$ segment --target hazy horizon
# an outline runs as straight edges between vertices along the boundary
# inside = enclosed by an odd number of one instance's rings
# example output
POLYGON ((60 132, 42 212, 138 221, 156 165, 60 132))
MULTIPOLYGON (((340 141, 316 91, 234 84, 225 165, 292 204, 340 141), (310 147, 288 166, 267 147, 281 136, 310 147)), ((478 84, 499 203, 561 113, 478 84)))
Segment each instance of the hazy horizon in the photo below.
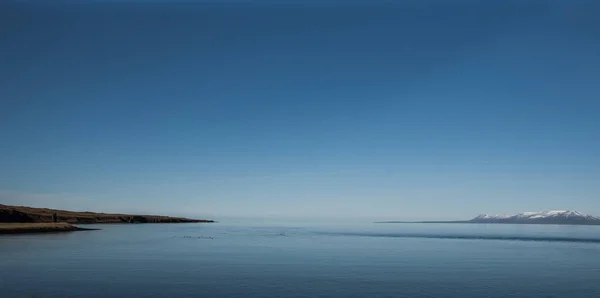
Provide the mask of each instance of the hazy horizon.
POLYGON ((175 215, 212 218, 255 218, 369 220, 462 220, 484 213, 503 214, 547 210, 574 210, 600 216, 600 54, 599 4, 594 1, 492 1, 414 1, 307 4, 298 2, 216 2, 135 4, 131 1, 118 4, 22 1, 0 2, 0 52, 2 87, 0 91, 0 204, 79 210, 175 215))

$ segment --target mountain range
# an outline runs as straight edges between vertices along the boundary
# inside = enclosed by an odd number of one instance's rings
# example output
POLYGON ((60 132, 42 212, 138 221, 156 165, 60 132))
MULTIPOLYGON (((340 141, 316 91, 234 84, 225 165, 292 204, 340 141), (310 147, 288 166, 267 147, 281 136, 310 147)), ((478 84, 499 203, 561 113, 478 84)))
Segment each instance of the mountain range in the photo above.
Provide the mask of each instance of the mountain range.
POLYGON ((512 215, 496 215, 482 214, 470 220, 469 222, 478 223, 501 223, 524 224, 596 224, 600 225, 600 218, 575 211, 565 210, 561 210, 559 211, 525 212, 512 215))
MULTIPOLYGON (((567 210, 555 210, 553 211, 525 212, 512 215, 496 215, 482 214, 470 220, 456 221, 431 221, 411 222, 414 223, 471 223, 475 224, 479 223, 486 224, 547 224, 570 225, 600 225, 600 217, 591 216, 580 212, 567 210)), ((388 221, 379 223, 408 223, 410 222, 396 221, 388 221)))

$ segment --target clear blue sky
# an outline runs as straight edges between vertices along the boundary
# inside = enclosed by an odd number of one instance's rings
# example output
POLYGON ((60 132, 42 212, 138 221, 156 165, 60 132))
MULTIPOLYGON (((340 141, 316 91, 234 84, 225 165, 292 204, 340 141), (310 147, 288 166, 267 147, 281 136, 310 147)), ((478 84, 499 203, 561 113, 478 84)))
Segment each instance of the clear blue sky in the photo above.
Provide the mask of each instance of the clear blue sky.
POLYGON ((482 213, 508 213, 552 209, 570 209, 600 215, 600 3, 596 1, 468 1, 417 0, 411 1, 328 1, 318 4, 308 1, 233 2, 145 1, 60 1, 1 1, 0 19, 0 203, 85 210, 160 213, 218 218, 239 217, 406 219, 463 219, 482 213))

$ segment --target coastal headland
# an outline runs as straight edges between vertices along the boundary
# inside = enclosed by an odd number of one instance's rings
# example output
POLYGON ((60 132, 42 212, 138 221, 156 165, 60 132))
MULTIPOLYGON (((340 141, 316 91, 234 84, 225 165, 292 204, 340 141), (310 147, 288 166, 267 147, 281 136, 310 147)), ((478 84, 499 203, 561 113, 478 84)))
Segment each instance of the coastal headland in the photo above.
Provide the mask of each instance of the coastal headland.
POLYGON ((99 213, 86 211, 82 212, 42 208, 35 208, 31 207, 2 205, 0 203, 0 234, 18 233, 51 232, 61 232, 85 230, 91 230, 75 226, 73 225, 98 224, 126 224, 149 223, 210 223, 215 221, 204 219, 192 219, 186 218, 155 215, 143 215, 121 214, 99 213))

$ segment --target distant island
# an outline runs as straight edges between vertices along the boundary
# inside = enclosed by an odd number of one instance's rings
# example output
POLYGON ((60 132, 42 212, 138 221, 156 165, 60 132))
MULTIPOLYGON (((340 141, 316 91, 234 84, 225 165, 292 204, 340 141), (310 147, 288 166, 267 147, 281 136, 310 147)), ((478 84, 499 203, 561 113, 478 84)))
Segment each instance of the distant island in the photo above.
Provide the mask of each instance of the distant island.
POLYGON ((101 224, 168 223, 210 223, 214 220, 197 219, 152 215, 106 214, 108 213, 80 212, 42 208, 37 208, 21 206, 10 206, 0 204, 0 234, 17 233, 52 232, 56 232, 86 230, 91 230, 74 226, 73 224, 101 224))
POLYGON ((417 222, 399 221, 390 221, 376 222, 379 223, 451 223, 494 224, 543 224, 566 225, 600 225, 600 218, 575 211, 563 210, 559 211, 551 211, 529 212, 525 212, 513 215, 496 215, 482 214, 470 220, 458 221, 421 221, 417 222))

